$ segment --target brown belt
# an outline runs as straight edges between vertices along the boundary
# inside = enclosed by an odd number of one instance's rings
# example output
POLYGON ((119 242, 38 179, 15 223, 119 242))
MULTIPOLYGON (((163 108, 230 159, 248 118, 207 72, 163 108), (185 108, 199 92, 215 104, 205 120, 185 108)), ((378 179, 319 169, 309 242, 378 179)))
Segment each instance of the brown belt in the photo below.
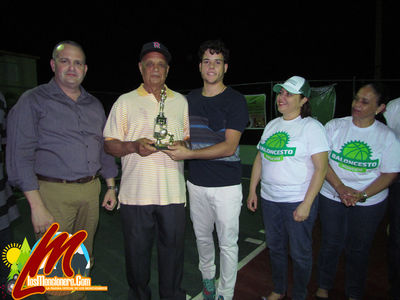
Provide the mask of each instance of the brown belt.
POLYGON ((87 183, 99 177, 100 176, 96 174, 96 175, 84 177, 74 180, 68 180, 50 177, 48 177, 38 174, 36 174, 38 179, 44 181, 60 183, 87 183))

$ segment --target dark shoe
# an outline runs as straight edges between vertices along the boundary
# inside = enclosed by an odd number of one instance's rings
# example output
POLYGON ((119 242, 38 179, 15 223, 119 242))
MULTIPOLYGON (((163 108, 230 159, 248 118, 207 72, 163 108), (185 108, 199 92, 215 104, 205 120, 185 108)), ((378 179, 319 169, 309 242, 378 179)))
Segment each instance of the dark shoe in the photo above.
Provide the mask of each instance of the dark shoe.
POLYGON ((329 298, 330 297, 325 297, 315 296, 315 300, 328 300, 329 298))

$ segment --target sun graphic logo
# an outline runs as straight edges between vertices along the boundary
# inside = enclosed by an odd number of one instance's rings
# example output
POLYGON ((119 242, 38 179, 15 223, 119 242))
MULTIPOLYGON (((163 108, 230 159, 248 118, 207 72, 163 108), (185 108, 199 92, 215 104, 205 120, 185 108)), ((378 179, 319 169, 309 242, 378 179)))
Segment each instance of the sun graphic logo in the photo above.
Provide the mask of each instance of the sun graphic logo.
POLYGON ((2 260, 8 269, 9 268, 16 262, 20 254, 21 244, 15 243, 11 243, 4 248, 2 252, 2 260))
MULTIPOLYGON (((31 249, 25 237, 22 245, 17 243, 11 243, 4 248, 2 252, 2 258, 3 262, 10 270, 5 290, 9 294, 11 294, 17 279, 24 266, 40 241, 39 239, 31 249)), ((84 277, 88 276, 90 271, 90 260, 88 252, 85 246, 81 244, 72 257, 71 266, 75 273, 75 275, 80 275, 84 277)), ((61 264, 63 260, 60 258, 51 273, 46 275, 46 277, 65 277, 61 264)), ((49 291, 48 294, 60 296, 70 294, 72 291, 49 291)), ((38 275, 43 274, 43 269, 46 264, 48 257, 42 261, 42 263, 37 273, 38 275)), ((60 234, 60 232, 56 232, 55 237, 60 234)), ((70 238, 71 234, 69 234, 70 238)))
POLYGON ((330 158, 338 163, 339 167, 347 170, 353 172, 366 172, 367 170, 376 169, 379 165, 379 159, 373 160, 371 159, 372 155, 372 151, 369 145, 362 141, 349 141, 342 146, 339 154, 333 150, 331 151, 330 158))
POLYGON ((10 268, 10 272, 8 276, 6 285, 5 289, 8 294, 11 294, 12 290, 17 279, 19 273, 22 269, 25 263, 29 257, 30 252, 30 248, 28 243, 25 239, 22 245, 18 243, 11 243, 4 248, 2 252, 2 260, 6 267, 10 268))
POLYGON ((287 147, 290 138, 287 132, 278 131, 270 136, 264 143, 259 145, 259 150, 263 153, 264 157, 270 161, 274 162, 278 161, 282 161, 285 156, 294 156, 297 148, 291 147, 287 147))
POLYGON ((87 236, 86 230, 80 230, 72 235, 67 232, 58 232, 59 227, 59 223, 53 223, 47 230, 43 236, 39 239, 31 250, 25 239, 20 249, 18 259, 11 265, 9 277, 13 277, 10 281, 10 291, 14 299, 22 299, 35 294, 66 295, 78 291, 108 291, 108 286, 92 286, 92 280, 88 276, 90 268, 90 260, 88 252, 83 243, 87 236), (21 266, 22 270, 17 269, 21 266))

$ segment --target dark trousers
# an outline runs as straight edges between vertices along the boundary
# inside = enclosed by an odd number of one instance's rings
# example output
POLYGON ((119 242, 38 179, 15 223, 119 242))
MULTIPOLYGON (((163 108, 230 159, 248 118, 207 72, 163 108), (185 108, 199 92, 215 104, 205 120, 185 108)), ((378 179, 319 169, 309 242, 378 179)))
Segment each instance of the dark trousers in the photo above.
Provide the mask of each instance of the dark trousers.
POLYGON ((272 279, 274 286, 274 292, 284 295, 287 291, 288 269, 288 261, 289 249, 293 264, 293 283, 292 299, 297 300, 303 300, 307 298, 307 288, 312 270, 312 231, 318 210, 318 199, 315 200, 310 210, 309 218, 301 223, 294 220, 293 213, 300 203, 279 203, 261 199, 262 211, 266 237, 267 247, 268 245, 271 264, 272 279))
POLYGON ((377 228, 384 215, 387 201, 382 202, 375 205, 367 206, 357 206, 347 207, 340 202, 337 202, 320 195, 319 209, 321 224, 321 245, 318 263, 318 287, 329 290, 333 287, 337 266, 342 250, 345 250, 345 270, 346 274, 345 291, 346 297, 350 297, 362 300, 367 272, 369 251, 377 228))
POLYGON ((390 292, 393 299, 400 300, 400 181, 397 181, 391 185, 389 191, 388 215, 389 221, 389 226, 388 249, 388 274, 391 290, 390 292))
POLYGON ((137 206, 135 205, 121 205, 121 215, 125 245, 126 266, 128 283, 130 288, 128 298, 131 300, 151 300, 151 291, 149 287, 152 249, 154 238, 157 234, 158 265, 159 281, 159 292, 161 300, 186 300, 186 294, 180 287, 183 275, 183 258, 184 242, 185 220, 185 209, 184 204, 173 204, 164 206, 156 205, 137 206))

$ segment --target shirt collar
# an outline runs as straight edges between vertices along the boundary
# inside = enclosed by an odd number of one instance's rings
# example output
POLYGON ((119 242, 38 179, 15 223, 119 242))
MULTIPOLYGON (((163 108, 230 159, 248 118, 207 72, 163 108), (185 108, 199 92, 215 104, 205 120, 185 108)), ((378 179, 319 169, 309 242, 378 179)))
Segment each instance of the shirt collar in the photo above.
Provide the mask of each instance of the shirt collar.
MULTIPOLYGON (((138 89, 138 94, 141 96, 146 96, 150 94, 152 93, 149 93, 145 90, 143 82, 138 89)), ((174 96, 174 92, 165 85, 165 86, 167 90, 167 97, 172 97, 174 96)))
MULTIPOLYGON (((50 81, 49 84, 51 93, 55 95, 60 95, 60 94, 64 95, 69 98, 60 87, 55 80, 54 76, 50 81)), ((77 102, 86 98, 88 95, 87 91, 81 86, 80 85, 80 89, 81 93, 77 100, 77 102)))

